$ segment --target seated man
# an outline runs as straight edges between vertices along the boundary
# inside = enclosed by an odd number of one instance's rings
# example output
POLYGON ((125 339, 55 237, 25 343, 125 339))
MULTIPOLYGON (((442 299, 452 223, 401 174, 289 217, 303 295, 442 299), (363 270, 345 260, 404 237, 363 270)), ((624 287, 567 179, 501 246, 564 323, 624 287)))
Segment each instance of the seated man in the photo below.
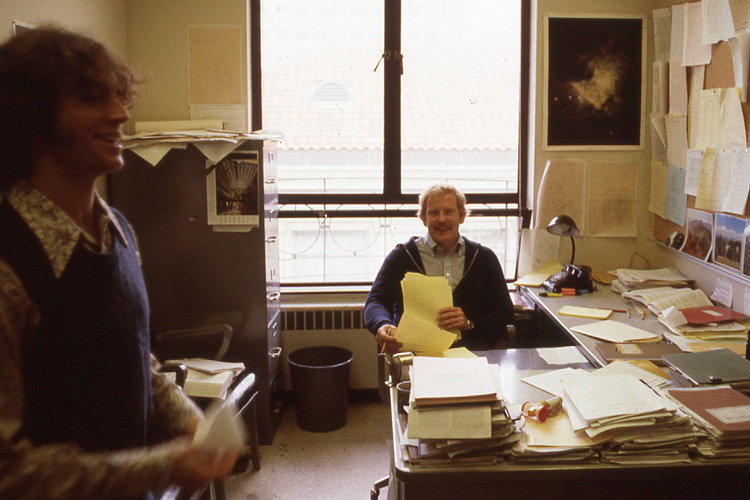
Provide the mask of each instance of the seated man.
POLYGON ((461 236, 458 229, 467 215, 465 196, 451 185, 434 185, 420 195, 418 215, 429 231, 425 237, 413 237, 404 244, 397 245, 386 258, 373 284, 365 304, 364 315, 366 326, 375 336, 382 349, 389 354, 397 353, 402 345, 395 339, 396 327, 403 313, 403 298, 400 283, 407 272, 415 272, 430 276, 445 276, 453 291, 453 306, 441 309, 437 318, 438 327, 446 330, 455 329, 461 332, 460 344, 472 350, 491 350, 507 333, 506 326, 513 320, 513 306, 499 261, 492 250, 461 236))

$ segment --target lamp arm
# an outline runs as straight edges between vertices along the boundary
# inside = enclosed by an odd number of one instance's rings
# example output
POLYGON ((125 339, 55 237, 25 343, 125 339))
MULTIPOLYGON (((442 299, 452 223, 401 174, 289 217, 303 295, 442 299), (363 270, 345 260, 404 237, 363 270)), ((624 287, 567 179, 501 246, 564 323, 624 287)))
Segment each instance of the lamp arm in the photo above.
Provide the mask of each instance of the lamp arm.
POLYGON ((574 263, 575 257, 575 246, 574 237, 572 236, 570 236, 571 244, 572 244, 572 248, 571 265, 574 263))

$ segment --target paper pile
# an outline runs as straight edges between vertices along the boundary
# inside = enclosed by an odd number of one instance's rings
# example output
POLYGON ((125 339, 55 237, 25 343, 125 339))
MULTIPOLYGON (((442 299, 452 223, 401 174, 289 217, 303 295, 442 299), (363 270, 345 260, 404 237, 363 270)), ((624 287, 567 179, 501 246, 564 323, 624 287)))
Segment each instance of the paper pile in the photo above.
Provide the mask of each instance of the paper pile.
POLYGON ((612 281, 612 289, 617 292, 622 294, 629 291, 657 287, 673 286, 674 287, 689 287, 692 281, 681 273, 675 268, 668 268, 647 270, 627 269, 620 269, 616 270, 616 274, 617 278, 612 281))
POLYGON ((688 452, 690 446, 695 444, 699 434, 693 427, 690 418, 672 401, 631 375, 602 375, 584 379, 571 380, 563 382, 566 405, 574 431, 582 431, 591 439, 607 439, 601 446, 601 461, 609 463, 626 464, 690 463, 688 452))
POLYGON ((415 467, 454 465, 490 465, 501 461, 512 445, 520 438, 499 391, 499 374, 495 365, 490 366, 485 358, 443 358, 415 357, 411 373, 412 388, 407 418, 400 419, 399 428, 405 460, 415 467))
POLYGON ((750 456, 750 398, 736 390, 726 386, 716 387, 677 389, 670 389, 666 393, 681 405, 684 410, 691 416, 696 424, 703 432, 702 438, 697 442, 697 450, 702 460, 708 461, 731 460, 747 460, 750 456))
POLYGON ((687 416, 678 412, 675 404, 658 394, 659 389, 669 383, 664 372, 653 366, 653 372, 642 369, 628 362, 616 362, 592 372, 567 368, 523 378, 524 382, 555 395, 562 395, 564 411, 547 419, 543 424, 528 418, 524 425, 524 438, 513 448, 513 460, 526 463, 558 463, 598 461, 600 456, 606 461, 614 463, 654 463, 687 461, 688 445, 697 439, 698 433, 694 430, 687 416))

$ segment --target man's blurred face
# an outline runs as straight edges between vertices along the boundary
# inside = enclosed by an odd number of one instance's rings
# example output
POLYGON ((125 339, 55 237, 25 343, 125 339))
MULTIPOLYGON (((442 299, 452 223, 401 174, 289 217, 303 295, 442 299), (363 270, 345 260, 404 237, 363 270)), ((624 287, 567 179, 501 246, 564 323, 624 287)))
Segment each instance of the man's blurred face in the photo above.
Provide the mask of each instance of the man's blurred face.
POLYGON ((442 196, 430 196, 426 201, 426 208, 423 223, 427 227, 429 235, 443 248, 446 253, 450 251, 457 242, 459 235, 459 226, 464 222, 465 216, 460 214, 456 197, 451 192, 442 196))
POLYGON ((61 97, 53 139, 44 145, 45 151, 62 164, 73 174, 96 178, 103 174, 115 172, 123 167, 121 139, 122 135, 122 126, 129 118, 129 114, 120 97, 116 79, 113 75, 103 79, 80 94, 68 94, 61 97))

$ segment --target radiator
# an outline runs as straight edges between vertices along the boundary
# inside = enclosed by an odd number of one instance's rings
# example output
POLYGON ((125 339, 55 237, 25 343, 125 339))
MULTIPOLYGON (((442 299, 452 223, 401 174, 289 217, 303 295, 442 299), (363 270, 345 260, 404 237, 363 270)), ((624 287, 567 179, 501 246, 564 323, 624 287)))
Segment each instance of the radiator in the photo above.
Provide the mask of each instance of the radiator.
POLYGON ((281 318, 281 342, 283 355, 282 368, 285 390, 292 390, 287 359, 288 354, 298 349, 311 346, 335 346, 349 349, 353 354, 351 368, 350 389, 378 389, 377 344, 372 334, 368 332, 364 326, 362 316, 362 304, 322 304, 282 305, 281 318))

